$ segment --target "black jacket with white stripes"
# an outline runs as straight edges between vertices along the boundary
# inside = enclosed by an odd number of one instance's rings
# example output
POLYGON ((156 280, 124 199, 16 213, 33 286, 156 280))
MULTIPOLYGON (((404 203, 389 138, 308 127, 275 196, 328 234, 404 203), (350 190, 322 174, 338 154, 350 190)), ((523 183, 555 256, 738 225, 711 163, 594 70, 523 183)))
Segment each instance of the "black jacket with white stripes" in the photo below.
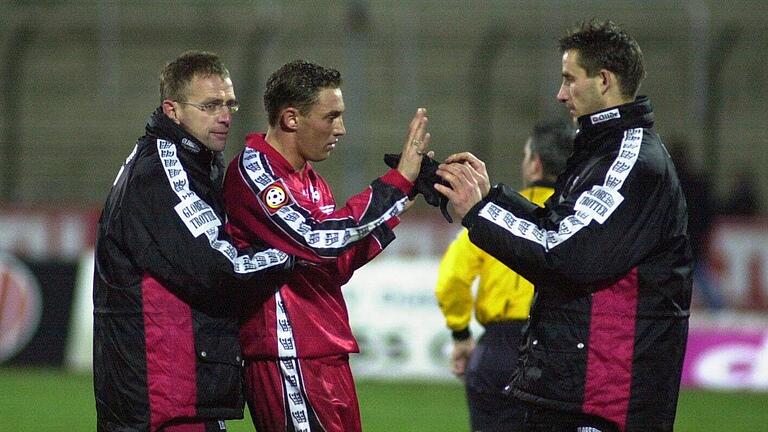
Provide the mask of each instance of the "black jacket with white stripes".
POLYGON ((499 186, 469 212, 463 221, 473 242, 535 284, 536 292, 519 367, 508 390, 517 398, 550 409, 598 416, 615 424, 622 431, 672 431, 687 335, 691 288, 691 256, 686 230, 687 213, 685 200, 672 162, 658 135, 652 130, 653 114, 649 100, 641 96, 633 102, 579 118, 580 128, 567 168, 559 177, 554 194, 540 210, 504 186, 499 186))
POLYGON ((94 292, 94 381, 98 431, 155 431, 171 422, 242 418, 241 354, 237 338, 238 333, 236 293, 243 289, 272 290, 292 266, 293 258, 276 249, 237 250, 223 229, 225 220, 220 194, 224 171, 221 154, 209 150, 157 109, 149 119, 144 137, 140 138, 118 173, 99 221, 95 257, 94 292))

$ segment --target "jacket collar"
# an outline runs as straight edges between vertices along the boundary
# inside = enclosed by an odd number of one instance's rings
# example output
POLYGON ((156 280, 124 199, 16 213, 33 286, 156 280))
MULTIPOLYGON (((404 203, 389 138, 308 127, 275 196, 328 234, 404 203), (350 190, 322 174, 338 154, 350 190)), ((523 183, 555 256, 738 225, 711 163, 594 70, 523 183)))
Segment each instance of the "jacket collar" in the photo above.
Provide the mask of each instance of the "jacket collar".
POLYGON ((178 145, 180 150, 185 151, 196 159, 203 161, 209 162, 214 159, 214 152, 207 148, 195 138, 180 126, 167 117, 162 110, 162 107, 158 107, 151 115, 146 124, 145 129, 147 135, 156 137, 170 141, 178 145))
POLYGON ((654 118, 651 103, 647 96, 638 96, 635 101, 605 109, 591 114, 584 115, 578 118, 579 129, 577 142, 581 141, 585 143, 592 141, 593 138, 606 132, 638 127, 649 128, 653 126, 654 118))

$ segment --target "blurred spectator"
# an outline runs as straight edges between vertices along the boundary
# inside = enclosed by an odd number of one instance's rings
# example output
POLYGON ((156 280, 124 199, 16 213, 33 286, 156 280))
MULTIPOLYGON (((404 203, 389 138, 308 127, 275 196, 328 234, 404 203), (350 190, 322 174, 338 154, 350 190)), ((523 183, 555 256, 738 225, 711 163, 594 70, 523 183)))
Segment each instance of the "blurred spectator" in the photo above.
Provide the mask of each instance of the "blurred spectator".
MULTIPOLYGON (((534 290, 532 284, 471 242, 465 228, 448 248, 441 262, 436 290, 438 302, 453 337, 453 349, 451 355, 452 372, 465 381, 472 431, 516 430, 522 427, 525 414, 524 406, 517 400, 501 393, 512 375, 518 356, 518 347, 523 337, 522 331, 527 321, 534 290), (473 305, 477 320, 485 329, 476 346, 469 329, 473 305), (480 279, 476 295, 472 295, 472 285, 475 279, 480 279)), ((524 146, 524 156, 521 168, 524 187, 520 194, 540 207, 552 195, 558 174, 564 170, 568 156, 572 153, 575 128, 570 120, 551 120, 537 123, 524 146)))
POLYGON ((706 307, 711 310, 719 310, 723 308, 724 304, 721 292, 712 274, 707 261, 709 240, 713 222, 719 207, 708 173, 693 166, 689 149, 689 143, 687 139, 682 137, 674 137, 669 142, 670 154, 674 162, 681 185, 686 198, 688 209, 688 233, 694 261, 694 295, 699 297, 706 307))

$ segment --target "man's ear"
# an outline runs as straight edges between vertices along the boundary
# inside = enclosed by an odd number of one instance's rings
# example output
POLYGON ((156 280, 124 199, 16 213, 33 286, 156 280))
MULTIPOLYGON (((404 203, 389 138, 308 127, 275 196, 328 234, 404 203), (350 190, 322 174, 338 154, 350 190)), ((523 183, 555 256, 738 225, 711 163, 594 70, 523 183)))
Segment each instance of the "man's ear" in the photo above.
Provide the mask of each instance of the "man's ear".
MULTIPOLYGON (((618 81, 616 75, 612 72, 606 69, 601 69, 598 74, 600 80, 599 82, 600 86, 601 94, 605 94, 613 88, 618 86, 618 81)), ((615 89, 618 90, 618 88, 615 89)))
POLYGON ((165 115, 177 124, 180 124, 180 121, 178 117, 178 113, 175 106, 173 101, 167 99, 162 102, 162 108, 165 115))
POLYGON ((282 110, 279 119, 280 124, 282 128, 288 131, 295 131, 298 127, 299 118, 299 113, 297 109, 292 107, 289 107, 282 110))

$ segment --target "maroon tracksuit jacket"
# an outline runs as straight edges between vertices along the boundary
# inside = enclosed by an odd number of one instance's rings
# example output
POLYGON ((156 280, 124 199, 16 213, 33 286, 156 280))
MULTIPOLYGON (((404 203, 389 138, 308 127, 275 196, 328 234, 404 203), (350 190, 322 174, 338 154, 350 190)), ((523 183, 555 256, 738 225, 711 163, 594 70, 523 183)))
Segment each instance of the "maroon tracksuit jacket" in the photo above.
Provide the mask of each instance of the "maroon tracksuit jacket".
POLYGON ((274 358, 281 357, 312 358, 359 352, 348 322, 348 315, 341 289, 355 270, 378 255, 394 237, 392 229, 399 221, 397 215, 403 211, 412 184, 395 170, 391 170, 371 183, 365 190, 350 198, 344 207, 336 208, 333 195, 326 181, 308 163, 303 170, 297 171, 259 134, 250 134, 246 140, 246 149, 230 164, 225 180, 224 197, 229 219, 227 229, 235 239, 243 244, 263 241, 312 264, 298 265, 287 283, 267 298, 258 298, 246 305, 245 318, 240 335, 244 355, 248 358, 274 358))

